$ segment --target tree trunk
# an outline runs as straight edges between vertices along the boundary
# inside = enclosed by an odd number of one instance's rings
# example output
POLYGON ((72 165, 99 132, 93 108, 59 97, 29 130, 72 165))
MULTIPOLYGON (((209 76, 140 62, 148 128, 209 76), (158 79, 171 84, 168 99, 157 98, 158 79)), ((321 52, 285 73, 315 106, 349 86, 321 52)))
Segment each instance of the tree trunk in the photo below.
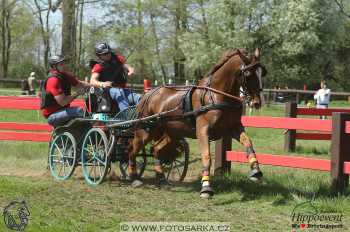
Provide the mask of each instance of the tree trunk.
POLYGON ((138 44, 135 45, 138 46, 139 46, 139 64, 140 72, 139 70, 141 80, 145 78, 146 76, 146 70, 144 56, 144 46, 142 41, 144 36, 143 13, 142 15, 142 2, 143 1, 139 0, 137 2, 137 8, 138 26, 138 44))
POLYGON ((79 48, 77 54, 77 62, 78 72, 77 74, 79 77, 80 71, 81 56, 82 52, 82 38, 83 22, 84 4, 84 0, 81 0, 81 3, 79 17, 79 34, 78 38, 79 48))
POLYGON ((206 12, 204 7, 204 3, 203 0, 198 0, 198 2, 200 6, 202 16, 203 26, 204 38, 209 49, 210 51, 211 45, 209 33, 209 27, 206 17, 206 12))
POLYGON ((151 13, 150 16, 151 25, 152 29, 153 36, 155 40, 155 48, 158 61, 159 64, 162 72, 162 78, 163 84, 165 84, 167 79, 167 75, 165 67, 163 63, 160 55, 159 40, 157 35, 157 31, 156 26, 154 19, 155 17, 153 13, 151 13))
POLYGON ((175 51, 174 56, 174 76, 176 81, 179 82, 184 82, 185 78, 185 66, 184 64, 185 60, 185 56, 180 47, 179 41, 179 37, 187 28, 187 21, 186 4, 186 0, 177 0, 175 14, 175 27, 174 48, 175 51))
POLYGON ((1 3, 1 16, 0 20, 1 28, 1 66, 0 73, 2 76, 2 78, 7 78, 8 74, 8 68, 10 56, 11 40, 10 18, 11 14, 12 6, 17 2, 12 0, 9 4, 7 0, 2 0, 1 3))
POLYGON ((50 0, 48 2, 48 9, 46 13, 45 25, 42 15, 42 8, 39 3, 38 0, 34 0, 34 2, 38 12, 38 17, 40 24, 40 29, 43 42, 44 46, 44 63, 45 67, 48 67, 48 58, 50 51, 50 38, 49 19, 50 13, 52 6, 52 1, 50 0))
POLYGON ((74 65, 75 63, 75 58, 76 36, 76 32, 75 11, 75 1, 69 0, 63 0, 62 7, 63 22, 62 23, 62 54, 67 58, 69 58, 69 67, 74 73, 75 69, 74 65))

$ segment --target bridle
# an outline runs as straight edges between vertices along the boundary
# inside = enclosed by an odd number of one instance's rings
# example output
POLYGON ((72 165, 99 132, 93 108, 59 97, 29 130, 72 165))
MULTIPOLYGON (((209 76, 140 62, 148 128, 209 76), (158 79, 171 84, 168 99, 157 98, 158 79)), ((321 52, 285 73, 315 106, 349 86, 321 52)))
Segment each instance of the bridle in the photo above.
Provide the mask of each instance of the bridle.
MULTIPOLYGON (((237 55, 239 56, 239 57, 243 62, 243 63, 240 67, 239 74, 241 78, 241 85, 242 89, 240 91, 244 98, 238 97, 231 95, 231 98, 235 98, 241 102, 247 101, 251 101, 251 97, 250 92, 248 87, 248 83, 247 79, 251 76, 251 72, 255 72, 258 77, 259 85, 259 91, 262 91, 262 78, 260 78, 266 74, 266 70, 264 66, 259 62, 255 62, 248 65, 245 65, 247 58, 243 55, 239 49, 237 49, 234 53, 230 55, 224 63, 222 63, 220 67, 221 67, 227 63, 230 59, 237 55)), ((211 101, 214 102, 212 95, 212 92, 218 92, 223 95, 230 95, 218 90, 214 91, 212 90, 216 90, 210 87, 213 76, 215 72, 219 70, 219 67, 217 70, 209 75, 208 81, 205 86, 201 88, 207 89, 201 95, 201 99, 202 105, 204 102, 204 94, 205 96, 207 90, 209 90, 209 93, 211 101)))
POLYGON ((255 72, 259 82, 259 91, 261 91, 263 90, 262 85, 262 75, 263 77, 266 73, 265 67, 259 62, 255 62, 255 63, 247 65, 242 64, 240 68, 240 73, 242 80, 241 85, 242 89, 240 91, 246 101, 250 102, 251 95, 249 94, 248 81, 248 77, 249 79, 252 75, 252 72, 255 72))

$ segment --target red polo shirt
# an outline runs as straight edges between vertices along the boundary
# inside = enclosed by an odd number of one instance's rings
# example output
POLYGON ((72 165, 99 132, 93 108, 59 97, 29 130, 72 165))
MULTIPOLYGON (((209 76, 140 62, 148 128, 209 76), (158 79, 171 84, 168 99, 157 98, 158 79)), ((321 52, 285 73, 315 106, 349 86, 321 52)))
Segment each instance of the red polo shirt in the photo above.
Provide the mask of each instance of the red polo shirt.
MULTIPOLYGON (((102 65, 98 63, 96 63, 93 67, 91 73, 101 73, 103 69, 102 65)), ((120 64, 125 64, 126 62, 126 61, 125 57, 120 54, 116 53, 118 54, 115 55, 117 59, 122 63, 120 64)), ((122 84, 124 85, 120 85, 117 87, 125 88, 126 86, 126 84, 122 84)))
MULTIPOLYGON (((101 73, 103 68, 101 64, 97 63, 93 66, 93 67, 91 72, 94 73, 101 73)), ((125 64, 126 62, 126 61, 125 57, 120 54, 117 54, 115 55, 117 59, 122 63, 120 64, 125 64)))
MULTIPOLYGON (((55 77, 50 77, 47 82, 46 85, 46 92, 52 94, 53 96, 57 96, 63 93, 64 93, 63 87, 62 87, 60 78, 55 77)), ((42 113, 45 118, 48 118, 52 113, 56 112, 61 109, 66 108, 70 106, 70 104, 65 105, 64 107, 60 105, 57 102, 53 105, 43 109, 42 113)), ((76 86, 79 82, 71 73, 61 71, 59 72, 53 69, 49 72, 53 74, 57 74, 59 73, 65 77, 69 82, 72 86, 76 86)))

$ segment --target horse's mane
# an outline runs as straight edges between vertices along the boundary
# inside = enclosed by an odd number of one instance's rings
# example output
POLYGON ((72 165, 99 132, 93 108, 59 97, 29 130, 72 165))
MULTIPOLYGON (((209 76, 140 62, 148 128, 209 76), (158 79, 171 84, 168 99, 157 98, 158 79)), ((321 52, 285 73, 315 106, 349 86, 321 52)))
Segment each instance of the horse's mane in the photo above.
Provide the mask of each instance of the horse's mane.
POLYGON ((220 68, 233 56, 239 53, 236 51, 239 50, 242 54, 246 55, 247 54, 246 50, 242 48, 238 49, 234 48, 236 49, 230 49, 224 52, 219 60, 210 70, 205 76, 209 76, 212 75, 220 68))

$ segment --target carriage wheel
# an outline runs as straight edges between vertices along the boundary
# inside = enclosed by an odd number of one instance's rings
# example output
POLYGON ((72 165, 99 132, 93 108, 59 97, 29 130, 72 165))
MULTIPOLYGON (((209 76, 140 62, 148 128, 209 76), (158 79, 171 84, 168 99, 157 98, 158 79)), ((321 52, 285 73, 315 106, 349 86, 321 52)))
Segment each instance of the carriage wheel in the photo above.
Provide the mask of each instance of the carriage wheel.
POLYGON ((179 182, 183 181, 186 176, 188 168, 189 162, 189 146, 186 140, 181 140, 180 143, 179 147, 177 147, 177 151, 179 154, 175 160, 171 162, 163 162, 162 164, 164 173, 167 180, 171 182, 179 182))
MULTIPOLYGON (((138 177, 141 178, 145 170, 147 161, 147 156, 145 148, 144 148, 141 153, 139 153, 136 157, 136 164, 138 177)), ((119 167, 121 175, 120 178, 123 180, 130 180, 130 179, 128 171, 128 162, 126 161, 120 161, 119 163, 119 167)))
POLYGON ((89 185, 96 186, 102 182, 108 171, 110 164, 108 155, 108 140, 106 135, 104 131, 99 128, 91 128, 87 133, 84 139, 82 146, 81 161, 84 178, 89 185))
POLYGON ((76 162, 76 141, 73 135, 68 132, 63 132, 65 133, 54 136, 50 144, 49 155, 49 167, 52 175, 55 179, 60 180, 66 180, 71 176, 74 171, 76 162))

